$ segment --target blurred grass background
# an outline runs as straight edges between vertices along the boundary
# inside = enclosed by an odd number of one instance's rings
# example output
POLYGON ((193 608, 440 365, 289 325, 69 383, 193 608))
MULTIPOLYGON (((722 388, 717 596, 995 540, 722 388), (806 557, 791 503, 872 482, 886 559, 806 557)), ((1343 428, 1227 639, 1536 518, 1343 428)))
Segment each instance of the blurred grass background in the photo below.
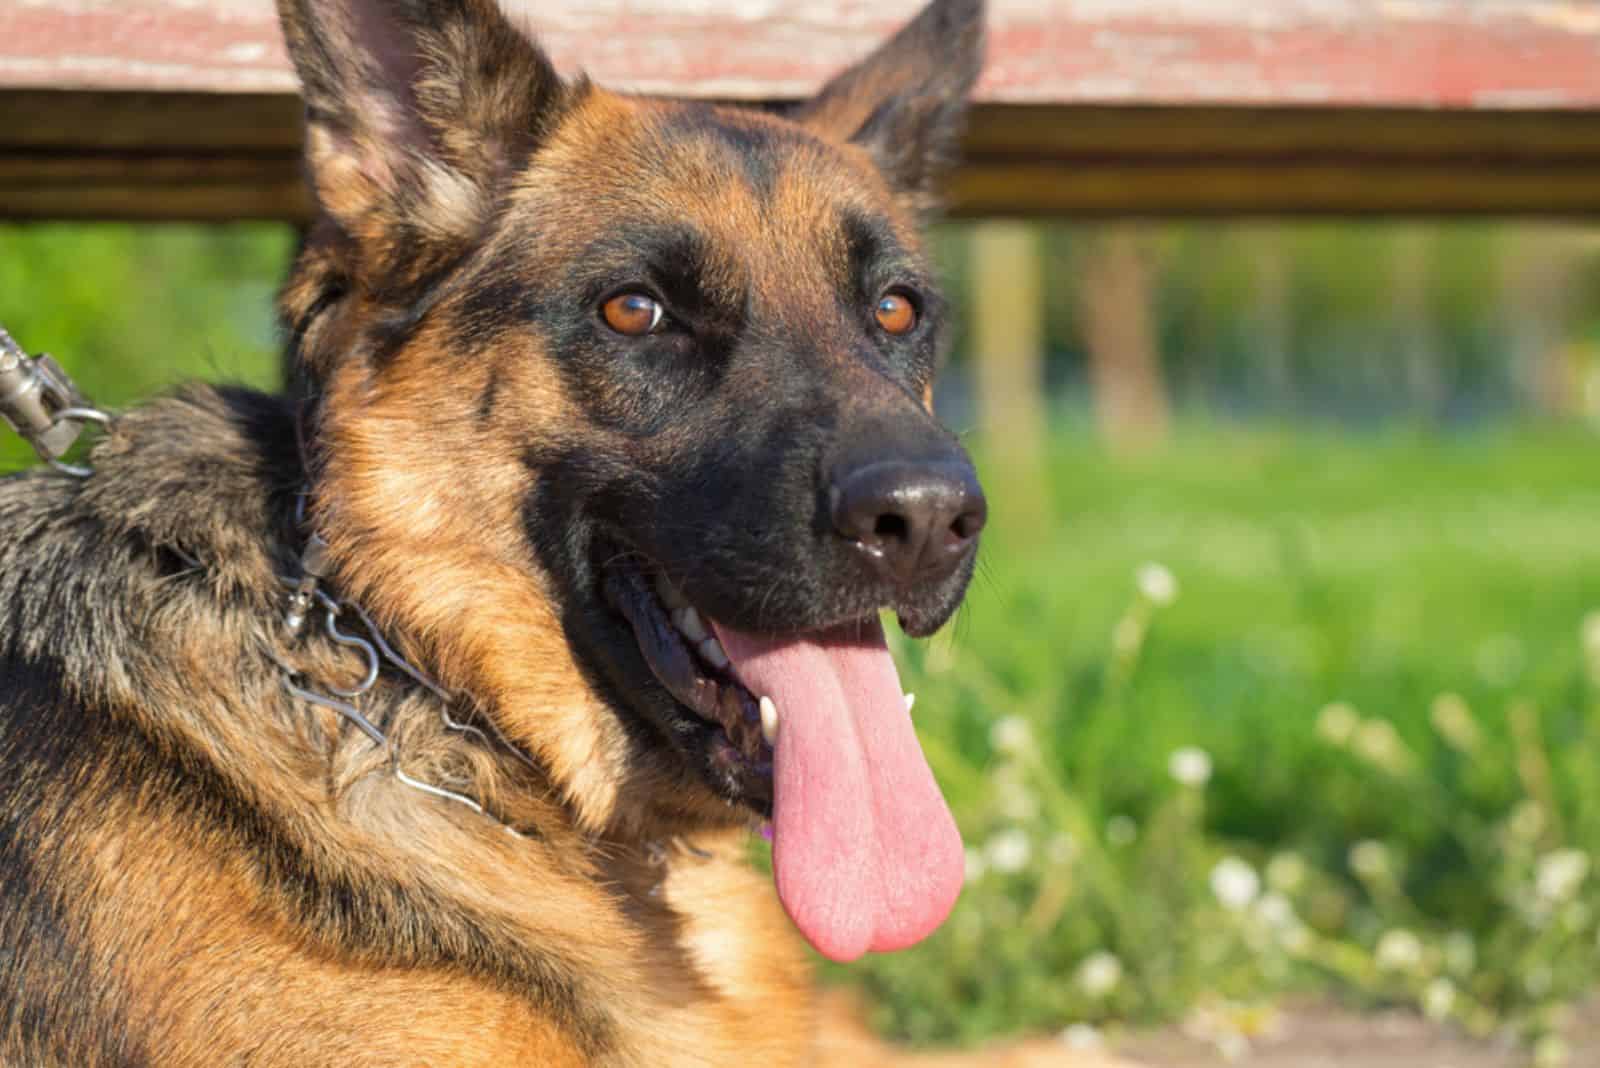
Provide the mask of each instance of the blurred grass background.
MULTIPOLYGON (((27 350, 54 354, 95 404, 117 408, 194 378, 270 387, 279 379, 274 297, 295 245, 289 228, 269 224, 144 226, 60 224, 0 225, 0 321, 27 350)), ((33 453, 12 434, 0 432, 0 472, 31 461, 33 453)))
MULTIPOLYGON (((899 649, 926 746, 969 841, 969 886, 951 922, 923 947, 828 973, 871 990, 887 1031, 929 1042, 1045 1028, 1091 1043, 1102 1028, 1186 1018, 1227 1051, 1250 1043, 1285 995, 1308 991, 1370 1005, 1408 1005, 1476 1034, 1513 1033, 1558 1065, 1562 1016, 1600 975, 1600 886, 1590 873, 1600 838, 1600 493, 1595 476, 1597 245, 1591 232, 1571 227, 1199 223, 1132 227, 1053 225, 1027 229, 1021 259, 985 258, 982 232, 951 226, 937 250, 969 314, 938 400, 948 419, 970 438, 991 489, 993 515, 980 575, 958 620, 933 641, 899 649), (1005 349, 1011 325, 1021 332, 1012 374, 995 376, 976 350, 1005 349), (983 311, 1016 298, 1019 321, 983 324, 983 311)), ((193 376, 271 386, 278 374, 270 300, 294 241, 278 227, 0 226, 0 319, 26 347, 54 352, 98 403, 116 407, 193 376)), ((0 469, 27 462, 16 441, 0 437, 0 469)))

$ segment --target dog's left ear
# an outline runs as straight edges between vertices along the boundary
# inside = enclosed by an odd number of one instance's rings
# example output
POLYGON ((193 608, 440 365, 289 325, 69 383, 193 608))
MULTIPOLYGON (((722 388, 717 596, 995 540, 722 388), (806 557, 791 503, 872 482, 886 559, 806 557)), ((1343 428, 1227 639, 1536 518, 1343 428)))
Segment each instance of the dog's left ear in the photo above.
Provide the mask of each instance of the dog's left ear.
POLYGON ((891 184, 919 210, 933 206, 936 181, 954 163, 970 93, 982 68, 984 0, 934 0, 912 21, 867 58, 839 75, 791 115, 798 121, 833 139, 854 143, 868 150, 891 184))

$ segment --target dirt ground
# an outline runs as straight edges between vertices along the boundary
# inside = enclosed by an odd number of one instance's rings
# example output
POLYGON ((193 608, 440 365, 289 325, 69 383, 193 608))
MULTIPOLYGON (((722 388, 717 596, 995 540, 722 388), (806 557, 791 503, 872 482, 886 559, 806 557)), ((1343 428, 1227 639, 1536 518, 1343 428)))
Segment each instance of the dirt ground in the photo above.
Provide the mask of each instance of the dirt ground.
MULTIPOLYGON (((1130 1068, 1525 1068, 1532 1062, 1528 1051, 1503 1043, 1474 1042, 1415 1015, 1396 1013, 1365 1015, 1326 1006, 1304 1006, 1286 1011, 1276 1037, 1257 1041, 1243 1057, 1229 1062, 1213 1045, 1174 1032, 1132 1037, 1114 1044, 1116 1052, 1130 1062, 1130 1068)), ((1598 1000, 1576 1016, 1566 1036, 1569 1068, 1600 1068, 1600 1004, 1598 1000)))
MULTIPOLYGON (((1285 1008, 1271 1038, 1259 1039, 1243 1054, 1230 1060, 1213 1044, 1175 1030, 1113 1038, 1104 1049, 1074 1049, 1059 1038, 1041 1038, 959 1053, 915 1053, 893 1050, 869 1035, 854 999, 836 993, 825 1001, 821 1065, 856 1068, 1527 1068, 1533 1061, 1528 1051, 1506 1043, 1476 1042, 1411 1013, 1362 1014, 1321 1004, 1285 1008)), ((1599 998, 1575 1016, 1564 1037, 1568 1045, 1567 1068, 1600 1068, 1600 1002, 1599 998)))

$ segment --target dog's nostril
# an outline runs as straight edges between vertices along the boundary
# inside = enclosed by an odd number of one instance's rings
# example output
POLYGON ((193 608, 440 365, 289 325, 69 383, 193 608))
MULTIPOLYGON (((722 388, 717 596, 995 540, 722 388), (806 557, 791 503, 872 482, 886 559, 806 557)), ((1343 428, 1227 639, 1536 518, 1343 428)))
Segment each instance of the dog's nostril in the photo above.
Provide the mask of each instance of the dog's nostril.
POLYGON ((886 514, 878 516, 872 532, 881 539, 904 540, 909 536, 909 525, 905 517, 895 514, 886 514))
POLYGON ((951 525, 950 530, 956 539, 963 541, 969 541, 977 536, 982 530, 986 522, 986 511, 981 508, 973 508, 958 515, 951 525))

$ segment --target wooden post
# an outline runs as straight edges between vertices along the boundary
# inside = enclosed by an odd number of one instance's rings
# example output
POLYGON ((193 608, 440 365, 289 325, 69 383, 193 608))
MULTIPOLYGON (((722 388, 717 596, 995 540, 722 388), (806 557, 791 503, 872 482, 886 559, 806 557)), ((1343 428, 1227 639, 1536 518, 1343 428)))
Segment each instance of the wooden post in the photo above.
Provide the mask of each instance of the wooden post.
POLYGON ((1042 526, 1044 515, 1042 488, 1046 421, 1043 391, 1044 305, 1040 235, 1036 226, 1017 222, 994 221, 974 225, 971 244, 970 287, 973 351, 980 428, 986 462, 984 474, 992 500, 1012 534, 1042 526))
POLYGON ((1244 231, 1242 238, 1250 263, 1253 287, 1250 303, 1244 312, 1251 323, 1260 348, 1262 373, 1268 400, 1274 412, 1281 415, 1292 410, 1295 398, 1295 379, 1293 365, 1293 325, 1291 302, 1291 263, 1282 223, 1253 224, 1244 231))
POLYGON ((1117 224, 1104 227, 1096 239, 1083 267, 1080 292, 1096 418, 1103 437, 1114 450, 1138 450, 1165 438, 1169 422, 1168 398, 1153 325, 1151 260, 1155 254, 1145 230, 1131 224, 1117 224))
POLYGON ((1523 225, 1513 230, 1503 259, 1502 288, 1514 380, 1527 403, 1542 415, 1577 415, 1583 408, 1579 350, 1570 344, 1570 332, 1581 291, 1578 267, 1585 253, 1580 244, 1558 229, 1541 225, 1523 225))
POLYGON ((1400 349, 1400 361, 1405 377, 1404 387, 1413 407, 1432 421, 1443 414, 1445 391, 1441 361, 1442 348, 1431 297, 1433 234, 1426 225, 1409 224, 1397 228, 1391 247, 1391 294, 1392 340, 1400 349))

